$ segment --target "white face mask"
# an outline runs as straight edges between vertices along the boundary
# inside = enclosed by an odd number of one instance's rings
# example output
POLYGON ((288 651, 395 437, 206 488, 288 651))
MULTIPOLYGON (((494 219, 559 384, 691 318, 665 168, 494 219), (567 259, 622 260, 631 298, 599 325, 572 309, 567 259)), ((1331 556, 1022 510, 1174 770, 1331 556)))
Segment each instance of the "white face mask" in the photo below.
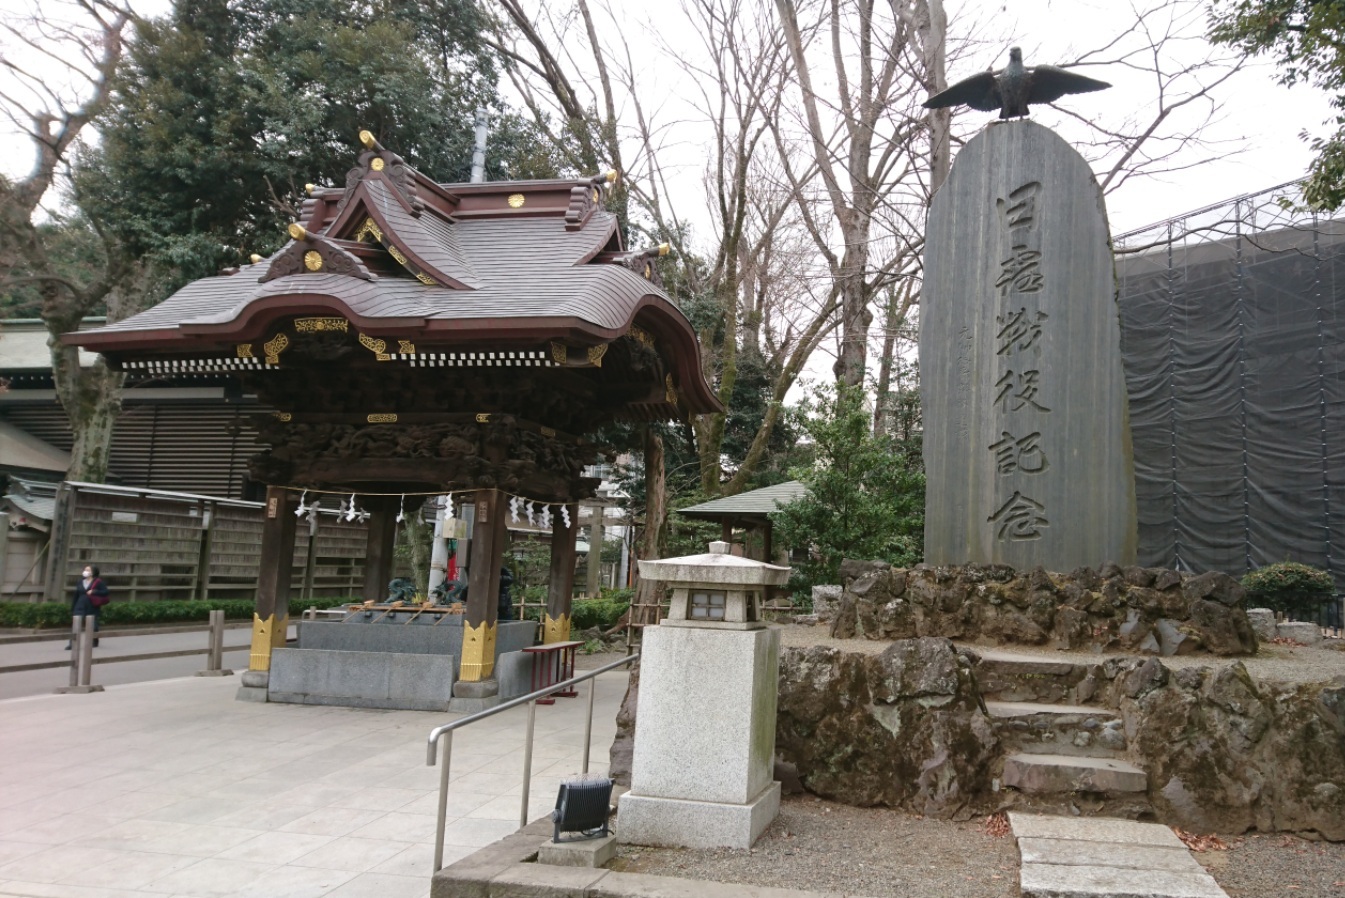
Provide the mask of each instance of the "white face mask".
POLYGON ((92 579, 92 572, 86 569, 83 574, 84 579, 92 579))

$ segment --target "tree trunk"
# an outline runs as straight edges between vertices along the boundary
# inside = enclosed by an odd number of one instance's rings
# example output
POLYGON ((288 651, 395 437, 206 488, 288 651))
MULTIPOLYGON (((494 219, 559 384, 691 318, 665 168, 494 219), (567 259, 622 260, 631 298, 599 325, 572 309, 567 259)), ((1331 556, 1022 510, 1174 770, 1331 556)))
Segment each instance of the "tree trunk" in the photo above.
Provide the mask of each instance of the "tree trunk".
POLYGON ((892 400, 891 381, 893 370, 897 370, 898 384, 897 396, 900 396, 900 374, 899 363, 895 356, 898 333, 906 321, 910 310, 916 299, 916 285, 914 280, 907 280, 899 295, 897 288, 892 288, 889 293, 884 325, 884 340, 875 402, 874 435, 879 437, 892 426, 891 404, 892 400))
MULTIPOLYGON (((647 560, 658 559, 664 554, 666 542, 667 494, 663 441, 661 436, 645 425, 644 432, 644 455, 646 490, 645 526, 638 547, 638 558, 647 560)), ((631 625, 652 625, 658 623, 658 609, 663 597, 662 583, 641 577, 637 573, 636 592, 628 614, 631 625)))
POLYGON ((659 434, 644 426, 644 456, 646 495, 645 526, 638 549, 639 558, 649 560, 660 558, 665 546, 667 507, 666 475, 663 442, 659 434))
POLYGON ((895 289, 890 289, 888 293, 884 321, 883 346, 880 357, 874 408, 873 432, 876 437, 881 437, 886 428, 891 376, 896 339, 896 310, 897 306, 895 289))
POLYGON ((432 527, 424 520, 419 507, 411 510, 403 509, 405 537, 409 546, 413 582, 418 586, 428 583, 429 579, 432 547, 432 527))
MULTIPOLYGON (((926 16, 922 16, 918 30, 923 52, 923 61, 929 82, 929 90, 931 95, 944 91, 948 86, 946 78, 946 48, 947 20, 942 0, 928 0, 926 16)), ((950 169, 951 110, 947 108, 930 110, 927 117, 930 143, 930 199, 947 179, 950 169)))
POLYGON ((90 368, 79 368, 77 353, 72 347, 53 347, 53 374, 58 398, 66 412, 74 438, 66 480, 101 484, 107 480, 111 441, 116 420, 120 412, 124 374, 109 370, 101 357, 90 368))
MULTIPOLYGON (((840 287, 841 303, 841 338, 840 351, 833 370, 839 382, 851 387, 863 387, 867 348, 868 329, 872 319, 872 313, 868 308, 868 293, 863 278, 866 258, 847 259, 844 266, 848 273, 842 275, 840 287)), ((861 234, 856 230, 846 229, 846 239, 853 247, 856 240, 867 240, 867 232, 861 234)), ((853 250, 856 255, 862 255, 862 250, 853 250)))

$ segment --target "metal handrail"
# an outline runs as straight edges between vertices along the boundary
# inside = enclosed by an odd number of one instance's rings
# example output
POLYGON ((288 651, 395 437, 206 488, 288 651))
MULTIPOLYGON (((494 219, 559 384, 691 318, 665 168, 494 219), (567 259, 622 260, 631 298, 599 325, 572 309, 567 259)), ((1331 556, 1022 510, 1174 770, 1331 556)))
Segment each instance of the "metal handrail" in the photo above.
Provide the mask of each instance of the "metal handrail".
POLYGON ((594 697, 597 675, 640 659, 638 652, 571 678, 437 727, 431 731, 427 743, 427 766, 435 766, 438 743, 441 738, 445 739, 438 796, 434 867, 436 873, 442 868, 447 802, 453 731, 526 703, 529 707, 525 744, 522 794, 520 814, 520 828, 526 826, 530 784, 534 726, 537 700, 590 679, 585 727, 582 773, 588 774, 594 697))

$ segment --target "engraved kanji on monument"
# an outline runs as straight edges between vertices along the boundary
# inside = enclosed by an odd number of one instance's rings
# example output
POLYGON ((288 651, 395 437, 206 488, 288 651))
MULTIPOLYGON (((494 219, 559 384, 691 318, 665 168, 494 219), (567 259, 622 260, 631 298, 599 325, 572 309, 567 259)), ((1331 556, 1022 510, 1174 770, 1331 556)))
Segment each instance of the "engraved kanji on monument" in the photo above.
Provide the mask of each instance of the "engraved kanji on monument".
POLYGON ((930 564, 997 563, 1065 571, 1106 562, 1134 563, 1137 539, 1133 465, 1112 253, 1102 193, 1085 160, 1053 131, 1026 119, 990 125, 964 147, 931 207, 927 225, 920 344, 926 477, 925 560, 930 564))

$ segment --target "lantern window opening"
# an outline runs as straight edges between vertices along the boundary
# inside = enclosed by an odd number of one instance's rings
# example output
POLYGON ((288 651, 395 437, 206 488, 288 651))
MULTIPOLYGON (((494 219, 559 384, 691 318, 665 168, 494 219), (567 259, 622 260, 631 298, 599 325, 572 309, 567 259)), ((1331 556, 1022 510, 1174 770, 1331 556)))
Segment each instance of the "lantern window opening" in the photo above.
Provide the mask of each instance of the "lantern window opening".
POLYGON ((691 609, 691 618, 696 619, 724 621, 728 595, 724 592, 713 591, 693 591, 692 596, 691 609))

